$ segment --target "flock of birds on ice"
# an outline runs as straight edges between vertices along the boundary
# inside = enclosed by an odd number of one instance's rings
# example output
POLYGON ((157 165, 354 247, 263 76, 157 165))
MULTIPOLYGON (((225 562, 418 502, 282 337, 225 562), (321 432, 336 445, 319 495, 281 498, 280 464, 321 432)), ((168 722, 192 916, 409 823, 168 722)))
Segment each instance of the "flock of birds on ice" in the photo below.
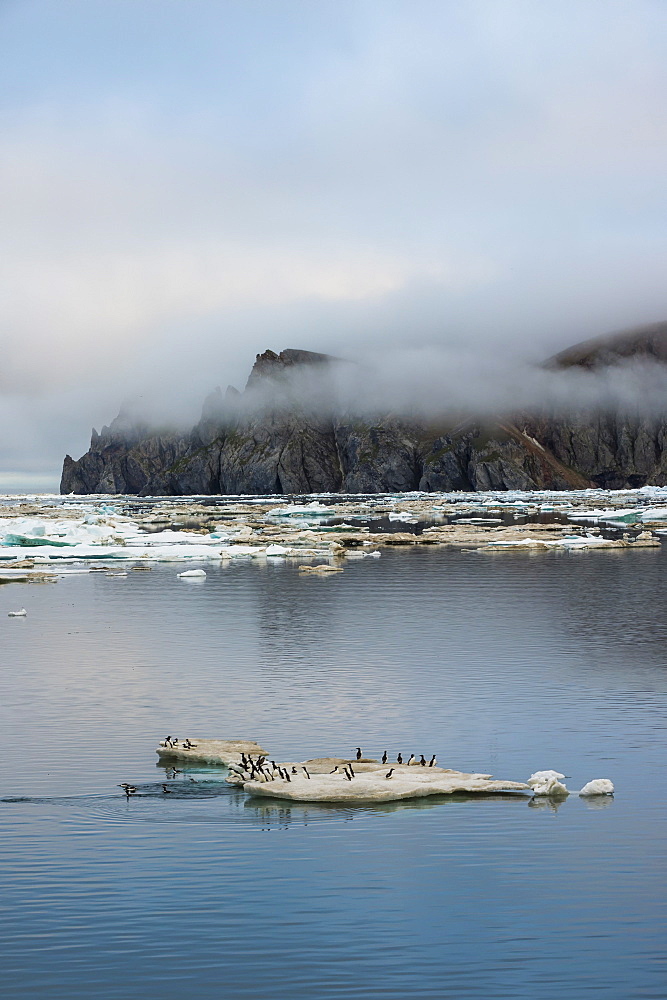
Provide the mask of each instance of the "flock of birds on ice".
MULTIPOLYGON (((291 784, 292 776, 298 776, 300 770, 309 781, 311 776, 305 764, 286 766, 269 759, 267 755, 260 754, 253 758, 252 754, 241 752, 239 762, 231 762, 227 765, 231 775, 238 777, 243 782, 269 782, 279 779, 291 784)), ((534 772, 526 783, 531 789, 535 797, 545 796, 556 799, 567 797, 570 793, 563 781, 567 776, 553 769, 534 772)), ((576 794, 584 797, 593 796, 609 796, 615 794, 612 781, 602 777, 588 782, 576 794)), ((423 753, 418 757, 413 753, 405 762, 402 753, 398 753, 396 759, 398 765, 432 768, 436 766, 437 757, 434 753, 428 761, 423 753)), ((188 739, 180 741, 175 737, 168 736, 158 745, 164 749, 176 749, 189 752, 197 749, 197 744, 188 739)), ((351 783, 357 776, 351 759, 337 765, 328 773, 340 775, 351 783)), ((124 782, 119 785, 127 799, 138 792, 138 786, 124 782)), ((365 761, 361 748, 356 747, 355 762, 365 761)), ((396 768, 390 765, 384 779, 391 780, 396 768)), ((390 764, 388 753, 385 749, 381 759, 381 764, 390 764)), ((164 794, 169 794, 172 790, 164 782, 161 787, 164 794)), ((182 772, 172 767, 173 776, 182 772)), ((195 778, 190 777, 191 783, 197 783, 195 778)))

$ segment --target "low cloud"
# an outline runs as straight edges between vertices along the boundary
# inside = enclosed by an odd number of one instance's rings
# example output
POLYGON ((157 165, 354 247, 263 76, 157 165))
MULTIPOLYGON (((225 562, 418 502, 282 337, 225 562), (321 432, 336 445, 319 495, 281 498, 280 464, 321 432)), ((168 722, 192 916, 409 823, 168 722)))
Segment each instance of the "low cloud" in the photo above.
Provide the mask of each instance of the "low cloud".
POLYGON ((667 10, 652 2, 600 5, 565 1, 557 7, 483 1, 445 6, 433 0, 239 3, 172 6, 158 18, 153 4, 137 0, 130 9, 111 0, 63 5, 31 0, 1 10, 0 83, 6 82, 0 139, 0 265, 5 273, 0 328, 0 415, 8 431, 0 453, 0 469, 38 475, 86 448, 90 426, 110 422, 124 398, 141 400, 146 412, 184 426, 195 420, 205 394, 218 383, 243 385, 256 352, 292 346, 344 356, 377 375, 373 387, 352 381, 340 390, 395 411, 531 406, 545 400, 557 407, 649 400, 652 410, 662 392, 659 375, 640 366, 595 377, 580 372, 558 379, 536 363, 578 339, 667 317, 664 174, 667 163, 667 70, 659 40, 667 27, 667 10))

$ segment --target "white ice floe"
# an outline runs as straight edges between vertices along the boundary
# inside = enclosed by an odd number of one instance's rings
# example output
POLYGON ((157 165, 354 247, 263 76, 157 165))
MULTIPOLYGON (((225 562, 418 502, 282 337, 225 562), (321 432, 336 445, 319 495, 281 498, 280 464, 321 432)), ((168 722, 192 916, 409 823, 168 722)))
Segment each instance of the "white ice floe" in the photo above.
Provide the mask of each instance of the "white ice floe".
POLYGON ((282 545, 275 543, 277 544, 272 544, 266 547, 265 554, 268 557, 272 557, 283 556, 289 553, 290 549, 282 545))
POLYGON ((642 522, 661 521, 667 520, 667 507, 655 507, 646 509, 642 512, 641 517, 642 522))
POLYGON ((25 608, 23 608, 17 611, 13 611, 8 613, 8 617, 27 617, 27 612, 25 608))
POLYGON ((161 741, 156 751, 160 758, 177 758, 181 760, 187 760, 198 761, 202 763, 221 764, 240 763, 242 754, 257 757, 261 755, 266 755, 266 751, 255 741, 234 739, 228 740, 205 738, 192 738, 188 740, 174 741, 161 741), (190 749, 186 749, 186 745, 190 745, 190 749))
POLYGON ((594 779, 585 784, 578 794, 583 797, 602 795, 614 795, 614 786, 610 779, 594 779))
POLYGON ((539 796, 565 797, 570 794, 565 785, 559 780, 566 776, 559 772, 552 770, 545 770, 536 772, 530 776, 527 783, 533 790, 534 795, 539 796))
POLYGON ((193 569, 178 573, 178 578, 188 578, 201 579, 206 578, 206 572, 202 569, 193 569))
POLYGON ((298 517, 314 517, 331 516, 331 508, 316 501, 309 504, 286 504, 282 507, 271 509, 266 516, 273 518, 298 517))
POLYGON ((295 801, 312 802, 370 803, 419 798, 436 795, 448 795, 464 792, 481 794, 528 791, 528 786, 518 782, 494 780, 488 775, 469 774, 437 768, 408 767, 404 765, 381 765, 365 771, 355 765, 355 776, 350 780, 340 771, 333 774, 311 773, 311 778, 306 777, 302 764, 297 766, 297 775, 290 773, 289 780, 280 777, 266 781, 243 781, 243 789, 252 795, 288 799, 295 801))

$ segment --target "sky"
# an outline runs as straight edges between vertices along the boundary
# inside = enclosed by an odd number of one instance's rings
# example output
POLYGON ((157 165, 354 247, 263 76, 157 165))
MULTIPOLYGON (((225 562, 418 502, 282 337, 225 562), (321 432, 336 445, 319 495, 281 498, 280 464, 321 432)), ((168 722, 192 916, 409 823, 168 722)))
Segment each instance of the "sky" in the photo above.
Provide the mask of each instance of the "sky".
POLYGON ((586 337, 667 318, 667 59, 667 4, 653 0, 267 0, 0 0, 0 426, 0 490, 56 490, 63 456, 85 452, 92 427, 110 423, 124 399, 143 400, 150 411, 183 423, 196 420, 204 396, 217 385, 243 385, 257 352, 294 346, 366 361, 379 356, 395 376, 406 365, 416 391, 448 395, 468 376, 481 395, 513 366, 540 359, 586 337))

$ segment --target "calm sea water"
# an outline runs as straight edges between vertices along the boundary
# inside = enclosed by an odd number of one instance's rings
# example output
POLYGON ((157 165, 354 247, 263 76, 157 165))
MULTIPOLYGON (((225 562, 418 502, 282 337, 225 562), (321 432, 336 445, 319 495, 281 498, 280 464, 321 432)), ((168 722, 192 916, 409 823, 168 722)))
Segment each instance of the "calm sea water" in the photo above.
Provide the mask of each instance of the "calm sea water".
POLYGON ((667 994, 665 950, 667 813, 664 773, 667 708, 667 625, 664 612, 667 554, 660 550, 559 554, 500 553, 492 555, 420 549, 387 552, 325 579, 303 576, 288 564, 235 563, 210 569, 203 585, 178 579, 173 564, 118 579, 97 574, 68 577, 56 585, 0 587, 0 719, 2 739, 0 995, 14 998, 125 1000, 351 998, 541 998, 664 998, 667 994), (156 763, 155 742, 165 735, 258 738, 277 758, 348 754, 359 744, 367 755, 437 753, 441 764, 523 780, 535 769, 561 769, 574 790, 593 777, 611 777, 618 789, 614 800, 584 802, 574 795, 557 809, 522 797, 454 798, 354 809, 259 802, 221 782, 221 770, 196 768, 171 780, 156 763), (141 792, 127 803, 117 783, 136 782, 141 792), (27 619, 9 619, 6 611, 26 606, 27 619))

